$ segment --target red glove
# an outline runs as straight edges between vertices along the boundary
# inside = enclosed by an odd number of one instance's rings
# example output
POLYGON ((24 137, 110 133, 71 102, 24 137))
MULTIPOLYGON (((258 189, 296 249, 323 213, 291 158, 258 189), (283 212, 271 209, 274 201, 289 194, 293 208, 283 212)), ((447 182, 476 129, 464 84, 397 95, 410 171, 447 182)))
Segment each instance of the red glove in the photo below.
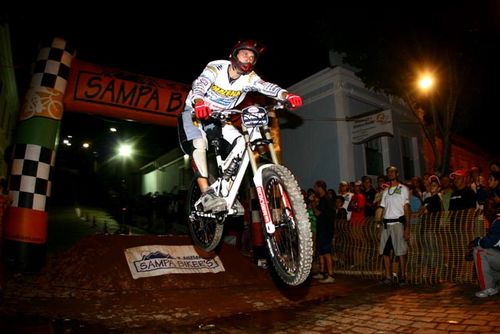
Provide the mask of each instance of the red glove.
POLYGON ((195 115, 198 119, 203 120, 205 120, 209 118, 212 113, 212 112, 208 105, 206 105, 204 101, 200 100, 198 100, 195 104, 195 115))
POLYGON ((293 110, 301 106, 302 106, 302 99, 300 96, 290 93, 288 93, 286 97, 286 99, 290 104, 290 109, 293 110))

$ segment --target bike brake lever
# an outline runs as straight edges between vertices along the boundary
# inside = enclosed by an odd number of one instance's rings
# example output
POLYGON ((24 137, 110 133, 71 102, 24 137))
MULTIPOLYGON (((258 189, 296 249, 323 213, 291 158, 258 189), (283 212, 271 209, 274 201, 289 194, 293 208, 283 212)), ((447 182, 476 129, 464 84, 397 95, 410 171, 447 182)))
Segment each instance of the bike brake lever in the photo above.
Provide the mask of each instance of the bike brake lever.
POLYGON ((271 109, 275 110, 282 109, 288 109, 292 106, 291 105, 287 100, 283 101, 278 101, 273 105, 271 109))

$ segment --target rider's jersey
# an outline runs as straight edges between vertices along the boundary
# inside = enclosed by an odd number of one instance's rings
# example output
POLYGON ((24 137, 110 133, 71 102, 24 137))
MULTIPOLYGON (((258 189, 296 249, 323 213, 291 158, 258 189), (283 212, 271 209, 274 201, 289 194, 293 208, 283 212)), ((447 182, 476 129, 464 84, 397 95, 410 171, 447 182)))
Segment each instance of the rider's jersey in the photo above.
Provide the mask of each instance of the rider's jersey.
POLYGON ((245 75, 241 75, 237 80, 231 80, 229 76, 229 71, 230 61, 226 60, 217 60, 209 63, 198 78, 193 82, 191 90, 188 95, 186 104, 193 105, 195 99, 203 99, 210 108, 214 110, 229 109, 234 107, 241 103, 248 92, 255 91, 278 100, 284 100, 287 91, 276 85, 263 80, 253 71, 245 75))

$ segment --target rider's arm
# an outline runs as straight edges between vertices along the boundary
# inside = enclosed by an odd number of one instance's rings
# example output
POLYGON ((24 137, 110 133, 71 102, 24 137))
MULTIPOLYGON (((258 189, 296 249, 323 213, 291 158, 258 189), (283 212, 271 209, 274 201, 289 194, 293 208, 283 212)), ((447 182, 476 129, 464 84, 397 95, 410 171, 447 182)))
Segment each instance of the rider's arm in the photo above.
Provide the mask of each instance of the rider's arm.
POLYGON ((286 99, 288 92, 284 89, 273 83, 267 82, 261 79, 254 71, 250 76, 251 90, 256 91, 262 94, 281 101, 287 100, 286 99))
POLYGON ((217 68, 216 70, 214 62, 210 62, 205 68, 198 78, 195 79, 192 85, 191 101, 189 101, 193 106, 197 100, 203 101, 204 96, 216 78, 217 72, 217 68))

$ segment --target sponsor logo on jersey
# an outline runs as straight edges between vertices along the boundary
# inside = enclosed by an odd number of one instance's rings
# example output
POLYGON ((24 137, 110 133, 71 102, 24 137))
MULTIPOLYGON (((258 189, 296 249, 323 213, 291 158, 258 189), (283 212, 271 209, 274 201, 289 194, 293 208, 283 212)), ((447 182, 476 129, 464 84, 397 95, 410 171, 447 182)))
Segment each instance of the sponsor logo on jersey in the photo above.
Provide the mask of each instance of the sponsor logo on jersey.
POLYGON ((224 89, 214 84, 212 84, 210 88, 211 90, 215 92, 219 95, 226 97, 238 97, 240 96, 242 92, 240 91, 224 89))

